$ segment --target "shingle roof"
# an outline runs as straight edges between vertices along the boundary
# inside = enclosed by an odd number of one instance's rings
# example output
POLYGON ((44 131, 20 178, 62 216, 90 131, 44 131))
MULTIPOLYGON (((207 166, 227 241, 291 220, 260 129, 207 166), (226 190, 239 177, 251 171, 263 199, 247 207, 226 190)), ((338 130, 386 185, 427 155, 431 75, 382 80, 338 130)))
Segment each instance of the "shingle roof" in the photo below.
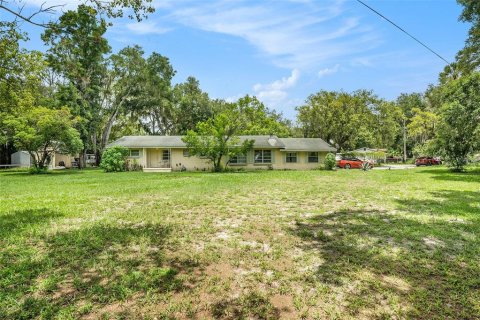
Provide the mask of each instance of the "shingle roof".
POLYGON ((123 146, 129 148, 146 148, 153 147, 182 148, 186 147, 185 143, 181 140, 182 136, 123 136, 123 137, 107 145, 107 147, 118 146, 123 146))
MULTIPOLYGON (((243 141, 247 139, 255 139, 254 148, 275 148, 284 149, 284 151, 330 151, 334 152, 337 150, 320 138, 279 138, 275 136, 262 135, 256 136, 251 135, 247 136, 240 136, 240 140, 243 141)), ((109 144, 108 147, 115 146, 122 146, 130 148, 156 148, 160 147, 173 148, 186 148, 186 144, 182 140, 182 136, 125 136, 109 144)))
POLYGON ((249 140, 254 140, 254 147, 259 148, 284 148, 285 146, 282 141, 282 139, 280 139, 276 136, 272 135, 273 136, 265 135, 247 135, 243 136, 239 136, 239 137, 242 142, 248 139, 249 140))
MULTIPOLYGON (((182 136, 125 136, 109 144, 107 147, 118 146, 123 146, 129 148, 156 148, 160 147, 173 148, 186 148, 186 144, 182 140, 182 136)), ((284 145, 278 137, 274 136, 255 136, 249 135, 247 136, 240 136, 240 140, 243 141, 247 139, 254 140, 254 147, 259 148, 284 148, 284 145)))
POLYGON ((312 151, 310 152, 319 151, 329 151, 334 152, 337 150, 331 146, 322 139, 320 138, 282 138, 281 140, 285 146, 285 151, 312 151))

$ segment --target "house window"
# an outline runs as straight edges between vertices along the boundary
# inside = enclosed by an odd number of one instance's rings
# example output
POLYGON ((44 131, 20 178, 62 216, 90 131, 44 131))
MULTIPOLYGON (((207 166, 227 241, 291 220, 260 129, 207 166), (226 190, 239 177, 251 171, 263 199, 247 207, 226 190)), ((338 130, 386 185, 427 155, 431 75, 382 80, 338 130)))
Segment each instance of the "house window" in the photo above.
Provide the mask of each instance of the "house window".
POLYGON ((318 152, 309 152, 308 155, 308 162, 311 163, 318 163, 319 158, 318 156, 318 152))
POLYGON ((170 151, 168 150, 163 150, 162 155, 162 160, 170 160, 170 151))
POLYGON ((140 155, 140 150, 136 149, 131 149, 129 155, 131 157, 139 157, 140 155))
POLYGON ((297 153, 293 152, 288 152, 290 153, 286 153, 286 162, 289 163, 296 163, 297 161, 297 153))
POLYGON ((257 163, 271 163, 272 161, 272 155, 271 150, 255 150, 254 157, 254 162, 257 163))
POLYGON ((183 152, 183 157, 190 157, 190 153, 188 149, 184 149, 183 152))
POLYGON ((240 154, 230 158, 230 164, 246 164, 247 160, 247 158, 245 154, 240 154))

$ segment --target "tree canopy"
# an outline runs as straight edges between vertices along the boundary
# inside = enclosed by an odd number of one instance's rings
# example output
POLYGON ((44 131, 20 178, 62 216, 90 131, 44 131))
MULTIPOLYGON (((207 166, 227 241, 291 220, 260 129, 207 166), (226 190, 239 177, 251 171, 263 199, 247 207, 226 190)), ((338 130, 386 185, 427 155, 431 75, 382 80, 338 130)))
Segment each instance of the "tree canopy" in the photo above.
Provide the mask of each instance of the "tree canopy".
POLYGON ((439 148, 455 171, 461 171, 467 162, 469 156, 474 151, 480 149, 480 93, 478 89, 480 86, 480 73, 476 72, 449 83, 443 88, 444 102, 440 114, 441 123, 437 132, 439 148))
MULTIPOLYGON (((19 21, 26 22, 39 27, 51 27, 57 23, 53 18, 67 3, 67 0, 62 4, 46 5, 46 2, 42 3, 39 8, 26 14, 23 11, 25 5, 22 0, 4 0, 0 2, 0 11, 12 17, 10 22, 19 21), (49 19, 45 19, 45 15, 49 15, 49 19), (45 20, 39 20, 40 16, 45 20)), ((101 13, 110 18, 118 18, 122 17, 127 13, 128 18, 140 21, 146 18, 149 14, 154 12, 153 0, 112 0, 108 1, 98 0, 85 0, 80 3, 89 6, 101 13)))
POLYGON ((395 104, 390 104, 379 98, 370 91, 364 90, 359 90, 352 93, 329 91, 321 91, 308 97, 305 105, 298 108, 298 121, 305 137, 320 137, 333 144, 342 150, 349 150, 360 147, 388 147, 392 144, 398 129, 397 123, 398 111, 395 104))
POLYGON ((230 158, 242 154, 246 154, 247 151, 252 148, 254 141, 247 139, 241 141, 239 135, 246 130, 248 125, 245 120, 245 113, 241 113, 241 108, 239 104, 229 104, 225 109, 211 118, 203 122, 199 122, 194 130, 188 130, 186 135, 183 139, 192 155, 203 157, 210 160, 213 166, 214 171, 218 172, 222 170, 222 160, 225 156, 230 158))
POLYGON ((45 169, 53 155, 57 152, 63 152, 69 154, 76 154, 83 146, 78 131, 73 128, 74 120, 67 107, 57 110, 44 107, 26 107, 22 113, 15 115, 9 115, 2 121, 9 132, 16 147, 20 150, 28 151, 31 156, 33 162, 33 166, 38 169, 45 169))
MULTIPOLYGON (((191 75, 181 82, 175 80, 176 71, 169 58, 156 51, 147 56, 141 47, 132 45, 113 53, 105 35, 111 23, 110 19, 127 15, 132 19, 140 20, 153 10, 152 0, 118 0, 108 1, 84 0, 76 9, 64 12, 56 19, 43 24, 36 20, 38 15, 23 17, 46 28, 41 37, 47 47, 46 53, 23 49, 21 43, 29 39, 15 20, 0 22, 0 162, 8 161, 7 156, 18 148, 31 148, 36 143, 25 143, 27 136, 16 132, 36 132, 38 124, 33 123, 32 115, 42 111, 51 119, 57 119, 58 113, 68 118, 63 137, 77 131, 82 143, 80 166, 87 151, 95 153, 99 162, 108 142, 123 135, 186 135, 193 153, 208 157, 218 170, 222 158, 244 150, 248 146, 235 140, 240 135, 263 135, 320 137, 344 152, 361 147, 385 148, 392 154, 404 153, 405 157, 424 155, 442 155, 457 169, 463 166, 470 155, 480 149, 478 142, 478 68, 480 64, 480 6, 477 0, 457 0, 464 7, 459 20, 472 24, 463 49, 459 51, 454 62, 440 74, 438 83, 430 85, 425 92, 403 93, 392 101, 380 98, 373 91, 362 89, 351 92, 321 90, 309 96, 303 105, 297 107, 297 119, 286 119, 271 106, 267 106, 255 97, 246 95, 233 103, 220 99, 212 99, 202 88, 198 79, 191 75)), ((20 19, 18 9, 19 0, 1 1, 0 9, 20 19)), ((59 9, 53 6, 43 10, 54 11, 59 9)), ((49 140, 38 130, 43 141, 49 140)))

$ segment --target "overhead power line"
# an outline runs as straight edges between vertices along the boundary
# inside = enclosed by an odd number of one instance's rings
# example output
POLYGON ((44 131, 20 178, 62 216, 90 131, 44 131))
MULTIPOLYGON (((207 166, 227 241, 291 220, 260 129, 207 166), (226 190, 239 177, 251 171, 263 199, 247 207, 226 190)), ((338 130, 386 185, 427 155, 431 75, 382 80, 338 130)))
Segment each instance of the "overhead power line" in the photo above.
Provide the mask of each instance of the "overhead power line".
POLYGON ((424 43, 408 32, 388 18, 364 2, 360 0, 355 0, 358 2, 369 9, 370 10, 387 21, 401 31, 413 39, 435 55, 446 63, 449 64, 451 63, 448 61, 424 43))

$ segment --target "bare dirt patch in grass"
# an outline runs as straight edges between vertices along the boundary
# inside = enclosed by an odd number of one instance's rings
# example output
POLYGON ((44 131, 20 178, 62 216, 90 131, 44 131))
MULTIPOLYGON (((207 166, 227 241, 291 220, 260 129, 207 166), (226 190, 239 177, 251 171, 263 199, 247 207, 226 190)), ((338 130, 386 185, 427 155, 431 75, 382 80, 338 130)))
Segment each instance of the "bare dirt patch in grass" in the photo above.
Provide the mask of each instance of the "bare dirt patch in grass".
POLYGON ((480 255, 478 207, 478 177, 455 178, 425 169, 400 172, 389 171, 365 172, 356 171, 260 172, 240 174, 194 174, 148 175, 133 173, 109 175, 91 171, 68 176, 52 175, 48 180, 2 177, 1 191, 8 197, 0 202, 0 279, 0 313, 10 318, 94 318, 225 319, 281 319, 422 318, 434 319, 473 318, 480 313, 478 289, 480 276, 478 261, 480 255), (64 191, 73 189, 77 191, 65 202, 64 191))

